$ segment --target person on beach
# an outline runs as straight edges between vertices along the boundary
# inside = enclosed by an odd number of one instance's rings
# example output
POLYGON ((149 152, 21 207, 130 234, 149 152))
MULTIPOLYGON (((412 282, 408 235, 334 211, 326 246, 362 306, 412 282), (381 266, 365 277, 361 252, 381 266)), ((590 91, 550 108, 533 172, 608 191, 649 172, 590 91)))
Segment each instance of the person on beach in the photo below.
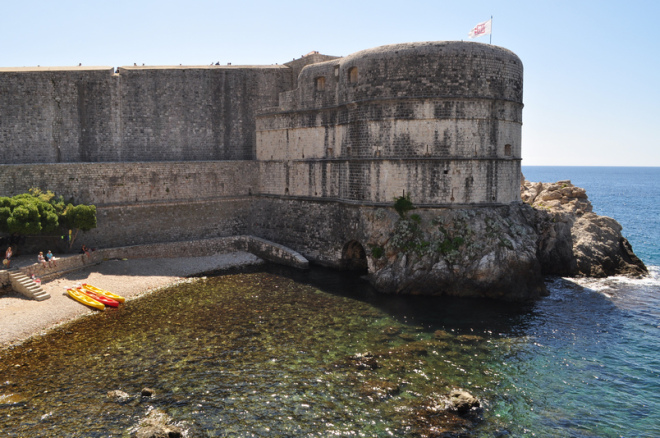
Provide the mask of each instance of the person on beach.
POLYGON ((5 257, 6 263, 5 265, 8 270, 10 268, 11 258, 13 254, 11 246, 9 246, 6 251, 5 257))
POLYGON ((89 257, 91 256, 90 253, 89 249, 83 244, 81 247, 81 252, 85 254, 89 257))
POLYGON ((46 258, 49 264, 56 267, 57 265, 55 261, 55 259, 51 251, 52 250, 48 250, 47 255, 46 253, 46 258))
POLYGON ((45 267, 49 266, 48 265, 48 263, 45 259, 43 252, 39 252, 38 257, 38 262, 39 262, 45 267))

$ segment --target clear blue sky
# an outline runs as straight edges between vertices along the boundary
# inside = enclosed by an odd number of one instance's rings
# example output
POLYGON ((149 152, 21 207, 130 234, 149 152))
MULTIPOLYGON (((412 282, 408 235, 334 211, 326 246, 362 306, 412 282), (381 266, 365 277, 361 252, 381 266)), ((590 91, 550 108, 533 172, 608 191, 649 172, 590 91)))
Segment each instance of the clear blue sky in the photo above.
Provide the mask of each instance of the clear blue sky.
MULTIPOLYGON (((459 1, 430 0, 364 1, 287 1, 117 0, 111 1, 83 0, 3 1, 0 22, 0 67, 95 65, 206 65, 217 61, 234 65, 283 63, 314 50, 330 55, 343 55, 386 44, 417 41, 468 40, 467 34, 475 24, 494 16, 492 43, 510 49, 522 59, 525 70, 523 126, 523 165, 597 165, 660 166, 660 36, 658 32, 660 0, 583 1, 579 0, 459 1)), ((488 43, 488 35, 474 41, 488 43)))

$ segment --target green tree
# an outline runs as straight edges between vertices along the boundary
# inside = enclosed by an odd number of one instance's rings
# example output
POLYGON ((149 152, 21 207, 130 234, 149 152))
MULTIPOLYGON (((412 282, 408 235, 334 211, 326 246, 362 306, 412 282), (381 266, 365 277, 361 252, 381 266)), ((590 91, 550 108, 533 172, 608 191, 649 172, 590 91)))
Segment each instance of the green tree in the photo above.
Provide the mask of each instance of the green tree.
POLYGON ((37 188, 31 188, 28 193, 20 194, 13 197, 0 197, 0 232, 13 233, 24 235, 51 234, 63 227, 68 230, 75 230, 75 233, 69 243, 69 247, 71 247, 80 230, 88 231, 97 226, 96 215, 96 207, 92 205, 74 205, 70 203, 65 204, 63 197, 56 197, 54 193, 50 191, 44 192, 37 188))
POLYGON ((48 202, 36 197, 29 193, 26 193, 9 198, 5 197, 0 198, 0 230, 9 233, 17 233, 23 235, 30 235, 42 233, 49 233, 54 231, 59 227, 58 212, 55 206, 48 202))
POLYGON ((78 235, 79 231, 85 232, 97 227, 96 208, 94 205, 86 205, 82 204, 76 205, 68 204, 61 216, 62 223, 66 229, 75 230, 69 241, 69 248, 72 247, 78 235))

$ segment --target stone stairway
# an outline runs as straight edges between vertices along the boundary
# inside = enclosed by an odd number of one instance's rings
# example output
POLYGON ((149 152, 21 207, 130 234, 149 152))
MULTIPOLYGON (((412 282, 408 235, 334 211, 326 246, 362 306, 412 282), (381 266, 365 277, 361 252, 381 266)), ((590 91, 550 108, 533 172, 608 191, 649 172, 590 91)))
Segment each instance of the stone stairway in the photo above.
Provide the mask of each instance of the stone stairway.
POLYGON ((8 272, 13 289, 21 293, 27 297, 39 301, 46 300, 52 296, 43 290, 41 286, 36 283, 26 275, 17 270, 12 272, 8 272))

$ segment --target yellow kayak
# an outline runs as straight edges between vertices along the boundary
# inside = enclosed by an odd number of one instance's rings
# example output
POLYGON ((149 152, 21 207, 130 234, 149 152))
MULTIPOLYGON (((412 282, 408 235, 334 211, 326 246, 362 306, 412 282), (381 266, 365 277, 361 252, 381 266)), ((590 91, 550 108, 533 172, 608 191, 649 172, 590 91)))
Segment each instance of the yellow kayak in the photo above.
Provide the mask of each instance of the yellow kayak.
POLYGON ((121 303, 125 303, 125 298, 123 297, 110 292, 91 285, 83 283, 82 286, 85 289, 113 299, 121 303))
POLYGON ((67 291, 68 295, 81 303, 100 310, 104 310, 105 308, 104 304, 103 304, 80 291, 70 288, 67 291))

